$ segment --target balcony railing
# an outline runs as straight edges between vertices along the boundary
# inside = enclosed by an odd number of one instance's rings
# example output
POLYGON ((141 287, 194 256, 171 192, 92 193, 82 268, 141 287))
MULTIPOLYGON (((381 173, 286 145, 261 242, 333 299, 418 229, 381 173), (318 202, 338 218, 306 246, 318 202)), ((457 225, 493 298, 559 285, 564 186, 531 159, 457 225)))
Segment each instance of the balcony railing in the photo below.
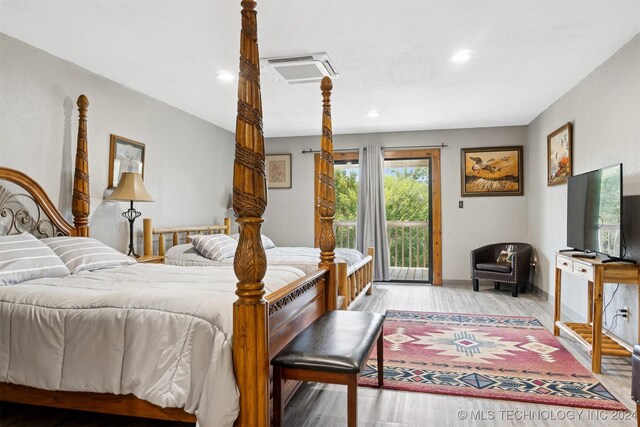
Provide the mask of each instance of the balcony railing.
POLYGON ((356 237, 356 221, 334 221, 334 227, 336 235, 336 247, 343 248, 348 248, 355 249, 356 245, 355 241, 356 237))
MULTIPOLYGON (((389 248, 390 262, 390 267, 429 268, 429 249, 430 245, 429 238, 429 226, 428 222, 416 221, 387 221, 387 236, 389 248)), ((356 221, 335 221, 334 225, 336 232, 336 239, 337 247, 348 248, 355 248, 356 230, 356 221)))
POLYGON ((411 268, 415 267, 424 268, 428 267, 429 261, 429 226, 428 222, 411 221, 387 221, 387 237, 389 246, 390 262, 391 267, 406 267, 411 268))
MULTIPOLYGON (((601 224, 598 234, 599 244, 598 252, 609 254, 616 254, 618 251, 620 246, 619 242, 620 234, 620 224, 601 224)), ((622 256, 619 253, 618 256, 622 256)))

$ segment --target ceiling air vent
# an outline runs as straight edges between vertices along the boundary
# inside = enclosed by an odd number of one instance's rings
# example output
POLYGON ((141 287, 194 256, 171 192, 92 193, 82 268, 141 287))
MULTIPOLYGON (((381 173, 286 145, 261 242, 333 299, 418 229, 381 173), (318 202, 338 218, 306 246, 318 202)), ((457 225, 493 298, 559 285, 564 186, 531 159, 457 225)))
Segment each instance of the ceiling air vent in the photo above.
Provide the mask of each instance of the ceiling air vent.
POLYGON ((262 67, 268 69, 278 82, 283 80, 290 84, 294 84, 318 82, 325 76, 336 77, 340 77, 326 53, 288 57, 262 58, 261 63, 262 67))

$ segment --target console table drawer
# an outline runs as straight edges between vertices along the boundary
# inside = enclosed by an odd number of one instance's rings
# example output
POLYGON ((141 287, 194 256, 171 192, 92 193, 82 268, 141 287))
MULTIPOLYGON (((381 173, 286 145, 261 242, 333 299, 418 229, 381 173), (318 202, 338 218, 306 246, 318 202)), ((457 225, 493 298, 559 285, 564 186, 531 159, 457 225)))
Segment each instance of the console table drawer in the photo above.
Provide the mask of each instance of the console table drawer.
POLYGON ((578 262, 573 262, 573 273, 589 281, 594 281, 594 270, 592 265, 578 262))
POLYGON ((564 270, 568 272, 573 272, 573 261, 569 259, 562 257, 556 257, 556 267, 562 270, 564 270))

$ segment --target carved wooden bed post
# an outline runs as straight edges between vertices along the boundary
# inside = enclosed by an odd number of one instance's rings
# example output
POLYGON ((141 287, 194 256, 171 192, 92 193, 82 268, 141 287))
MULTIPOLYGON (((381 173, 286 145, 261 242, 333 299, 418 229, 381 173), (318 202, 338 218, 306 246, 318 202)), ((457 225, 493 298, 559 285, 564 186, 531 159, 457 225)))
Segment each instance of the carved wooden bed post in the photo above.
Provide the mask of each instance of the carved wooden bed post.
POLYGON ((320 267, 329 267, 334 263, 336 240, 333 224, 336 207, 335 196, 334 173, 334 163, 332 133, 331 111, 330 98, 332 87, 332 80, 328 77, 323 77, 321 85, 323 100, 322 129, 320 162, 319 166, 318 193, 318 208, 320 219, 320 228, 319 245, 321 252, 320 267))
POLYGON ((269 373, 268 308, 263 296, 265 292, 262 280, 266 271, 266 256, 261 241, 260 230, 267 201, 261 95, 260 88, 259 54, 257 40, 257 18, 255 10, 256 3, 252 0, 242 0, 242 16, 236 133, 236 143, 233 184, 233 208, 236 215, 240 233, 234 264, 235 273, 239 280, 236 292, 238 298, 234 304, 233 316, 234 326, 233 348, 235 373, 240 393, 240 412, 237 422, 238 426, 262 427, 270 425, 269 408, 269 373))
POLYGON ((320 233, 318 244, 321 251, 319 267, 328 267, 331 271, 327 304, 327 310, 333 310, 337 308, 337 291, 339 284, 339 276, 337 267, 334 262, 335 258, 336 237, 333 225, 336 207, 336 202, 334 178, 334 163, 330 96, 332 88, 332 80, 328 77, 323 77, 321 84, 323 103, 321 149, 318 171, 317 191, 318 197, 317 204, 320 222, 320 233))
POLYGON ((74 225, 73 236, 88 237, 89 233, 88 218, 90 211, 89 177, 88 156, 87 129, 87 111, 89 103, 88 98, 84 95, 80 95, 77 102, 79 113, 79 122, 75 163, 74 184, 72 203, 72 211, 74 218, 74 225))

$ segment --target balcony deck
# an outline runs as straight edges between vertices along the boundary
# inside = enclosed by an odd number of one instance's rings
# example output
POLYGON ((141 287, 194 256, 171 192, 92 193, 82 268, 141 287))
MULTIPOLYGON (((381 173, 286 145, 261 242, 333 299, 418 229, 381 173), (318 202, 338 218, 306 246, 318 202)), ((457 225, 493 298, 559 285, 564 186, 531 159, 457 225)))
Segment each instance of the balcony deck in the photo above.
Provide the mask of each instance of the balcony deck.
MULTIPOLYGON (((412 281, 428 283, 429 279, 429 247, 430 231, 428 222, 420 221, 386 221, 387 236, 389 252, 390 272, 390 281, 412 281)), ((334 221, 335 226, 337 247, 348 248, 355 248, 356 221, 334 221)))
POLYGON ((427 283, 429 280, 429 268, 400 267, 390 267, 390 281, 402 281, 407 280, 414 281, 418 281, 427 283))

